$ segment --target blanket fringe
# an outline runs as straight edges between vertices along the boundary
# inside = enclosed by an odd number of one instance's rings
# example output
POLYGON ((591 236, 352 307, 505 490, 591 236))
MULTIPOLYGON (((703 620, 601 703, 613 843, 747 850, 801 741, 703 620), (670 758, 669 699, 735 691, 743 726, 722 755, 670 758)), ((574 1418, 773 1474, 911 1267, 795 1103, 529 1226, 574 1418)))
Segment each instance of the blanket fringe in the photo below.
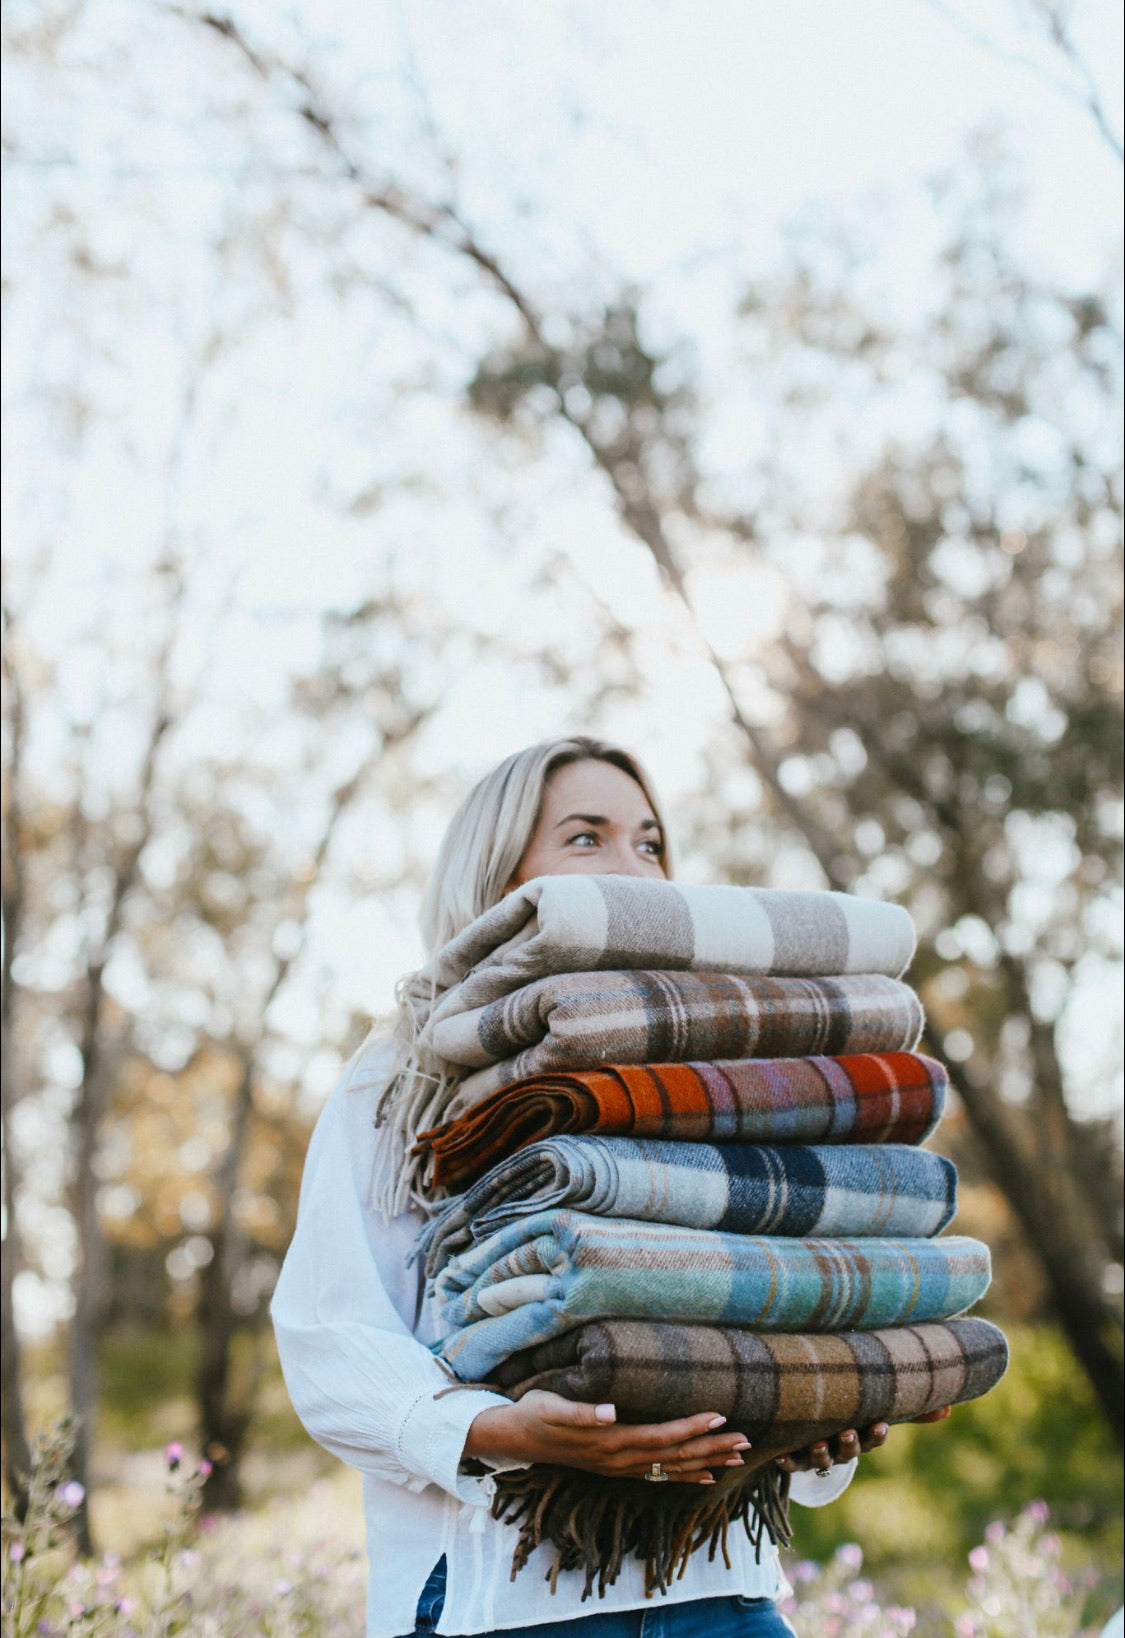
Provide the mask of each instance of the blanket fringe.
POLYGON ((697 1486, 675 1484, 657 1488, 642 1481, 616 1480, 611 1483, 573 1469, 540 1466, 498 1475, 492 1509, 495 1518, 519 1527, 510 1573, 513 1581, 539 1545, 549 1541, 557 1551, 546 1578, 554 1592, 560 1573, 578 1570, 584 1572, 583 1602, 596 1590, 600 1598, 616 1580, 627 1556, 644 1560, 646 1594, 666 1592, 673 1581, 683 1575, 691 1555, 706 1545, 711 1560, 720 1549, 729 1568, 728 1532, 732 1523, 741 1522, 759 1560, 765 1537, 784 1548, 793 1540, 788 1515, 789 1476, 771 1459, 744 1476, 726 1474, 701 1498, 697 1486))

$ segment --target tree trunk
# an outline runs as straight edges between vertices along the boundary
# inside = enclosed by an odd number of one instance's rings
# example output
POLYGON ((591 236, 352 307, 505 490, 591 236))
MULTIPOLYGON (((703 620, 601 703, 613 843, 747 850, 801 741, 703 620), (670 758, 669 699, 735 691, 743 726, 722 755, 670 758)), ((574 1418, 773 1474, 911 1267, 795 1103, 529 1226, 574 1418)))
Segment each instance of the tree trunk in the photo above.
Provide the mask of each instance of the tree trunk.
POLYGON ((220 1212, 212 1235, 213 1257, 202 1272, 199 1308, 200 1354, 197 1372, 197 1394, 203 1452, 214 1463, 203 1490, 203 1505, 210 1510, 232 1510, 241 1504, 240 1464, 252 1412, 250 1405, 235 1405, 233 1391, 232 1349, 239 1322, 232 1303, 232 1290, 243 1247, 233 1211, 233 1198, 246 1140, 252 1104, 254 1061, 249 1053, 244 1057, 241 1078, 235 1094, 230 1137, 216 1176, 220 1212))
POLYGON ((232 1376, 232 1347, 239 1324, 231 1300, 230 1237, 222 1230, 213 1235, 214 1257, 203 1272, 200 1297, 202 1319, 197 1384, 202 1450, 213 1465, 202 1492, 202 1505, 208 1511, 231 1511, 242 1505, 240 1466, 250 1421, 250 1408, 234 1403, 232 1376))
POLYGON ((85 1556, 93 1555, 94 1547, 89 1515, 90 1466, 96 1414, 98 1382, 96 1351, 104 1260, 93 1167, 98 1127, 98 1094, 91 1074, 84 1078, 74 1119, 74 1174, 72 1186, 72 1210, 78 1242, 74 1282, 74 1310, 69 1329, 69 1373, 70 1403, 77 1427, 70 1471, 86 1491, 74 1522, 78 1551, 85 1556))
POLYGON ((4 1387, 0 1400, 0 1417, 4 1446, 4 1475, 16 1514, 22 1520, 26 1510, 28 1480, 31 1462, 23 1402, 21 1345, 15 1322, 13 1303, 13 1284, 20 1265, 20 1244, 16 1213, 17 1169, 11 1146, 10 1109, 14 1057, 10 1017, 4 1017, 3 1045, 0 1049, 0 1075, 3 1083, 2 1132, 3 1201, 6 1218, 4 1254, 0 1262, 0 1366, 4 1387))
POLYGON ((1090 1247, 1075 1230, 1080 1221, 1073 1180, 1060 1170, 1050 1173, 1054 1162, 1049 1151, 1036 1158, 1027 1153, 1027 1145, 1020 1142, 996 1096, 964 1067, 950 1064, 950 1081, 964 1104, 974 1130, 982 1141, 994 1180, 1010 1204, 1046 1274, 1053 1305, 1066 1336, 1088 1376, 1105 1416, 1118 1440, 1125 1439, 1125 1372, 1123 1368, 1120 1323, 1091 1269, 1090 1247))

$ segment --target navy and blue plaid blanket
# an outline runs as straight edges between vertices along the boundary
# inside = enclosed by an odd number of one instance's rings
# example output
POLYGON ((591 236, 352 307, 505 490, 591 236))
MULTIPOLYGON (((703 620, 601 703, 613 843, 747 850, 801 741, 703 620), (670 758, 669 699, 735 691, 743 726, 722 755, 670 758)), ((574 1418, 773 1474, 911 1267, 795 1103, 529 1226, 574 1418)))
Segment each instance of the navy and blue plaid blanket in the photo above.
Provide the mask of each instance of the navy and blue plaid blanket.
POLYGON ((884 1236, 933 1237, 949 1224, 956 1208, 956 1169, 949 1159, 901 1144, 829 1145, 704 1144, 589 1135, 558 1137, 534 1144, 499 1164, 434 1218, 426 1231, 427 1274, 432 1278, 456 1255, 520 1219, 548 1209, 568 1208, 599 1216, 633 1219, 734 1233, 790 1236, 884 1236))

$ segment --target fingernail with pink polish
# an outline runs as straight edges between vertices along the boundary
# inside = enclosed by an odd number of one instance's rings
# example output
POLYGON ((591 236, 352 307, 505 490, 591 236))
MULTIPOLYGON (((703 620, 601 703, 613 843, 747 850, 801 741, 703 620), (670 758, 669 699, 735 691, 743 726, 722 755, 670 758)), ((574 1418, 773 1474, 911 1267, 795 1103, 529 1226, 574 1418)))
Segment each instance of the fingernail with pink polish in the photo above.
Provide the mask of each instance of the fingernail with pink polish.
POLYGON ((712 1431, 726 1424, 727 1418, 723 1416, 716 1416, 709 1421, 708 1428, 712 1431))
POLYGON ((614 1405, 610 1404, 601 1404, 595 1407, 595 1417, 598 1422, 605 1423, 613 1423, 616 1419, 616 1409, 614 1405))

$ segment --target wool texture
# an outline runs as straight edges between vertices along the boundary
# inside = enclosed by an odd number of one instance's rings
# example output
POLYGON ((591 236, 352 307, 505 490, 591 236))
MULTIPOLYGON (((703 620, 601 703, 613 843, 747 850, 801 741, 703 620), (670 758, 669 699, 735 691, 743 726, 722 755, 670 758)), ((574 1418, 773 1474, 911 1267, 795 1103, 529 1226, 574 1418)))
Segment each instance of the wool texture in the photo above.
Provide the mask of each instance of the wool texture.
POLYGON ((504 1158, 534 1142, 570 1132, 714 1143, 920 1143, 934 1130, 944 1109, 947 1073, 936 1060, 909 1052, 707 1062, 607 1065, 598 1071, 539 1076, 497 1091, 461 1117, 421 1136, 418 1149, 434 1191, 463 1189, 504 1158))
POLYGON ((467 1072, 447 1107, 445 1118, 455 1119, 494 1091, 529 1077, 558 1070, 593 1069, 608 1063, 655 1063, 732 1058, 791 1057, 913 1050, 920 1037, 925 1018, 915 992, 895 979, 877 975, 834 978, 758 977, 658 971, 559 974, 536 982, 472 1014, 464 1014, 435 1030, 446 1055, 467 1072))
POLYGON ((501 1163, 433 1219, 426 1233, 427 1275, 432 1279, 453 1257, 521 1219, 542 1211, 567 1208, 602 1217, 624 1218, 749 1235, 934 1237, 951 1221, 956 1205, 956 1168, 942 1156, 899 1144, 835 1146, 716 1145, 594 1136, 550 1138, 501 1163))
POLYGON ((447 1263, 435 1282, 443 1339, 434 1348, 462 1381, 480 1381, 512 1353, 531 1347, 588 1320, 609 1317, 750 1326, 764 1330, 819 1331, 874 1328, 950 1318, 971 1307, 991 1281, 988 1249, 967 1237, 803 1239, 732 1234, 565 1211, 546 1211, 517 1221, 447 1263))
MULTIPOLYGON (((450 1096, 467 1072, 506 1059, 541 1037, 524 1035, 497 1050, 495 1008, 549 976, 637 970, 818 977, 902 973, 914 952, 914 932, 909 916, 897 906, 837 893, 801 893, 727 886, 694 886, 631 877, 567 875, 539 878, 512 891, 454 938, 405 984, 401 998, 409 1022, 402 1030, 410 1048, 385 1088, 377 1119, 387 1127, 383 1147, 385 1158, 375 1195, 387 1211, 402 1210, 410 1198, 423 1202, 417 1165, 406 1157, 419 1132, 448 1117, 450 1096)), ((457 1112, 486 1091, 544 1067, 584 1067, 625 1056, 604 1043, 597 1054, 525 1064, 514 1074, 476 1082, 457 1112)), ((742 1047, 724 1050, 701 1047, 690 1052, 644 1053, 643 1058, 742 1055, 742 1047)))
POLYGON ((914 955, 915 935, 910 916, 899 906, 836 892, 802 892, 719 885, 695 885, 615 875, 564 875, 538 878, 512 891, 447 944, 423 971, 421 988, 435 996, 428 1013, 434 1020, 477 1009, 541 977, 567 972, 657 968, 668 970, 718 971, 746 975, 826 976, 875 973, 898 977, 914 955))
POLYGON ((584 1569, 586 1595, 613 1583, 626 1556, 644 1558, 648 1590, 663 1590, 683 1570, 693 1550, 725 1551, 729 1528, 739 1522, 760 1548, 763 1532, 784 1546, 789 1538, 784 1479, 773 1457, 874 1421, 899 1422, 984 1395, 1004 1375, 1009 1353, 1002 1332, 984 1320, 969 1318, 832 1334, 763 1334, 736 1328, 613 1319, 589 1323, 507 1360, 492 1374, 491 1385, 515 1399, 538 1387, 577 1401, 614 1403, 622 1423, 655 1423, 713 1409, 752 1442, 742 1469, 719 1469, 714 1488, 605 1479, 575 1470, 541 1465, 498 1476, 493 1512, 519 1527, 513 1562, 513 1578, 539 1543, 550 1542, 557 1549, 553 1571, 584 1569))

